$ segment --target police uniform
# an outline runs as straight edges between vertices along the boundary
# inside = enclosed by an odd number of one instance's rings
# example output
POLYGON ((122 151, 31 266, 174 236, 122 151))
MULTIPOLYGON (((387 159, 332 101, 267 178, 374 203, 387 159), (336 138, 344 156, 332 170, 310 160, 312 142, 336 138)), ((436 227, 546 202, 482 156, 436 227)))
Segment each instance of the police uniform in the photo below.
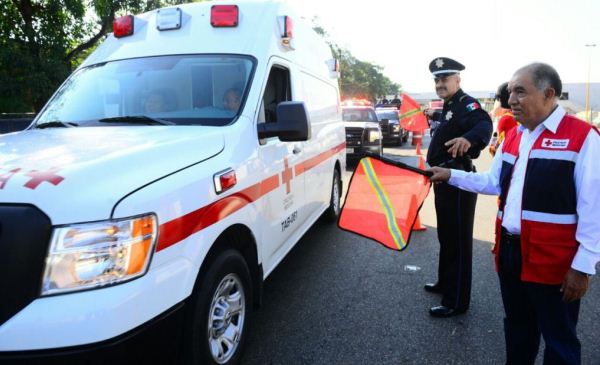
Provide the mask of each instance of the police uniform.
MULTIPOLYGON (((437 283, 424 286, 426 290, 443 294, 441 306, 431 308, 430 315, 445 317, 464 312, 468 309, 470 301, 472 261, 472 241, 476 194, 464 191, 445 183, 434 185, 435 201, 440 252, 437 283)), ((439 166, 467 171, 475 171, 472 162, 488 144, 492 133, 492 121, 488 114, 481 106, 479 102, 459 89, 449 100, 445 100, 439 124, 428 148, 427 161, 430 166, 439 166), (457 137, 463 137, 472 144, 465 156, 452 158, 445 143, 457 137)), ((434 78, 458 73, 466 67, 452 59, 440 57, 433 60, 429 66, 434 78)))

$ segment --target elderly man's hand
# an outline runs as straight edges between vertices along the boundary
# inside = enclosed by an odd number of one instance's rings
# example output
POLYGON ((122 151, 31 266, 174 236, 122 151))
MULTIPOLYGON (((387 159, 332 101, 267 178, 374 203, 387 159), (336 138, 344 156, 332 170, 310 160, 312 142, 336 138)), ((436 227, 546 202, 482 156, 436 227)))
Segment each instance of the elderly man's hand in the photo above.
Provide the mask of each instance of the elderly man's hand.
POLYGON ((450 140, 444 144, 449 147, 448 151, 454 159, 458 156, 462 156, 468 151, 471 146, 471 144, 466 138, 462 137, 458 137, 450 140))
POLYGON ((569 302, 580 299, 584 296, 587 291, 589 283, 589 277, 582 273, 571 268, 570 268, 567 273, 561 287, 561 291, 563 292, 563 301, 568 303, 569 302))
POLYGON ((451 173, 450 169, 438 167, 437 166, 426 170, 434 174, 428 179, 432 182, 435 183, 446 182, 450 179, 451 173))

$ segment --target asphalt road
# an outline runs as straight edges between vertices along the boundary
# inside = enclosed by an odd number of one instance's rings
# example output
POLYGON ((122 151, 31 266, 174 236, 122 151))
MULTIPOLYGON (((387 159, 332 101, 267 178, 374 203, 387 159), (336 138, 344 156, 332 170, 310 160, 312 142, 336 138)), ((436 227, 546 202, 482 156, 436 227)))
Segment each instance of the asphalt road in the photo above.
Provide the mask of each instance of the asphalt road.
MULTIPOLYGON (((423 284, 436 279, 439 245, 437 239, 432 190, 420 213, 421 222, 427 227, 426 231, 413 233, 409 246, 404 252, 393 252, 374 242, 340 230, 334 225, 319 223, 310 230, 265 282, 263 306, 251 315, 243 364, 504 364, 503 308, 490 248, 493 237, 493 223, 497 208, 495 197, 479 196, 477 205, 474 236, 472 297, 470 310, 464 315, 445 319, 431 318, 428 313, 429 307, 440 304, 440 297, 422 290, 423 284)), ((594 279, 582 303, 578 331, 582 344, 583 364, 600 364, 600 328, 600 283, 594 279)), ((386 155, 416 165, 417 161, 413 147, 408 144, 402 147, 384 149, 386 155)), ((480 171, 486 170, 492 159, 484 152, 476 164, 480 171)), ((345 185, 349 180, 351 170, 344 174, 345 185)), ((541 364, 542 345, 537 363, 541 364)))

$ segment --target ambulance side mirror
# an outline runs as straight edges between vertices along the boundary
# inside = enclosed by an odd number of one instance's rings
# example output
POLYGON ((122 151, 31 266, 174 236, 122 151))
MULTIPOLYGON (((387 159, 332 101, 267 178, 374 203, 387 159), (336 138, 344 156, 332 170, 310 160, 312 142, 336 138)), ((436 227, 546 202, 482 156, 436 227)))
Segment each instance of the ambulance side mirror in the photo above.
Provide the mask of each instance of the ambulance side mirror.
POLYGON ((279 103, 276 110, 277 118, 277 122, 273 123, 264 123, 258 124, 258 136, 260 139, 272 137, 278 137, 282 141, 305 141, 309 139, 311 135, 310 124, 308 118, 308 114, 304 102, 287 101, 279 103))

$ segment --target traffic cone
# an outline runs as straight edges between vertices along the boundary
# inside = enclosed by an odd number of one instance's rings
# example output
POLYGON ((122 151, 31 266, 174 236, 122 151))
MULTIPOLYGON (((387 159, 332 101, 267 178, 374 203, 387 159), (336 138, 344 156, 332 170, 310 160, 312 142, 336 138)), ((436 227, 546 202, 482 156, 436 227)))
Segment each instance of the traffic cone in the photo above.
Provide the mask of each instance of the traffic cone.
POLYGON ((426 226, 421 225, 419 216, 417 213, 417 217, 414 225, 413 226, 413 231, 424 231, 427 229, 426 226))
POLYGON ((426 167, 425 166, 424 158, 421 156, 419 156, 419 163, 418 168, 422 170, 425 170, 426 167))
POLYGON ((416 155, 420 156, 422 155, 421 150, 421 140, 418 140, 416 144, 416 155))
MULTIPOLYGON (((422 225, 421 226, 419 215, 417 211, 417 213, 416 220, 412 228, 413 231, 425 231, 426 229, 426 227, 422 225)), ((416 205, 416 197, 413 196, 411 202, 411 211, 414 209, 418 209, 418 207, 416 205)))

